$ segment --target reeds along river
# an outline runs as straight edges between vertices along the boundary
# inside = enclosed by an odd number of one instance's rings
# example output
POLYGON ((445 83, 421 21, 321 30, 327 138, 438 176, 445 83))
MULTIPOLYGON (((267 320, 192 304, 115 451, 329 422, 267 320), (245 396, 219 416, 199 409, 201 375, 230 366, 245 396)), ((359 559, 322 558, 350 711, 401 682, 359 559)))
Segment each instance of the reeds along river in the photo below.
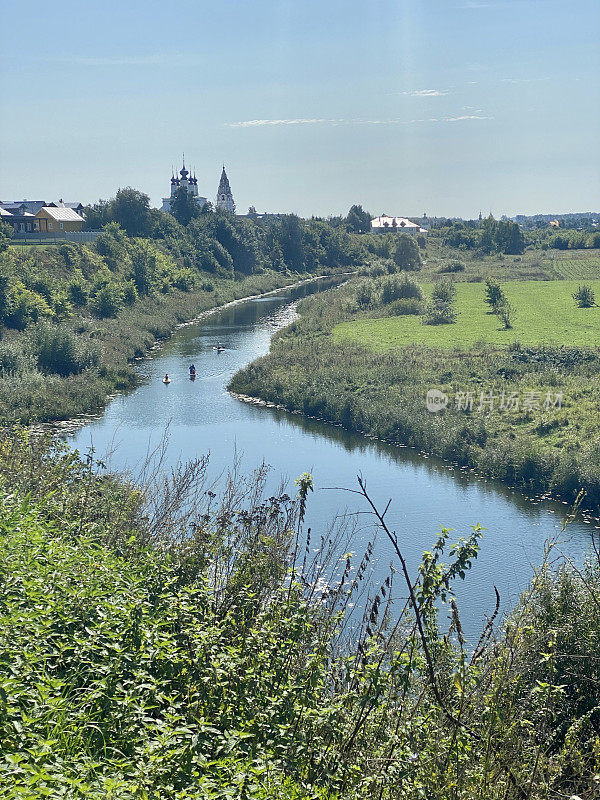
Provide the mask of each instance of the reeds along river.
MULTIPOLYGON (((494 584, 499 590, 504 611, 511 607, 531 579, 534 567, 542 563, 545 541, 558 538, 555 556, 560 550, 580 562, 589 548, 591 531, 598 521, 578 519, 560 532, 567 506, 530 499, 499 484, 488 482, 412 451, 368 439, 322 422, 239 401, 225 390, 230 377, 243 366, 268 352, 271 335, 294 318, 293 300, 324 287, 319 283, 244 302, 210 315, 201 322, 181 328, 152 359, 141 362, 140 371, 147 380, 139 389, 112 400, 103 417, 78 430, 69 441, 83 452, 93 445, 97 458, 108 452, 109 465, 116 470, 130 470, 133 474, 168 431, 164 466, 210 453, 210 474, 216 476, 227 470, 237 456, 244 471, 248 472, 265 462, 270 465, 273 491, 284 476, 288 481, 288 493, 294 493, 293 479, 307 470, 314 475, 315 491, 309 498, 307 524, 312 527, 315 540, 329 528, 335 515, 346 514, 349 527, 354 527, 351 544, 340 544, 340 559, 349 549, 356 553, 356 564, 375 529, 363 499, 336 487, 355 488, 358 473, 366 479, 372 496, 382 507, 393 498, 386 521, 397 530, 406 558, 414 571, 422 552, 431 548, 442 525, 453 529, 451 540, 467 536, 476 522, 485 527, 479 557, 457 593, 464 627, 468 635, 475 636, 494 607, 494 584), (187 370, 192 363, 196 366, 197 379, 190 381, 187 370), (168 386, 161 381, 166 372, 172 379, 168 386), (226 348, 222 353, 213 349, 219 342, 226 348)), ((386 576, 394 554, 382 534, 377 535, 372 564, 374 581, 386 576)))

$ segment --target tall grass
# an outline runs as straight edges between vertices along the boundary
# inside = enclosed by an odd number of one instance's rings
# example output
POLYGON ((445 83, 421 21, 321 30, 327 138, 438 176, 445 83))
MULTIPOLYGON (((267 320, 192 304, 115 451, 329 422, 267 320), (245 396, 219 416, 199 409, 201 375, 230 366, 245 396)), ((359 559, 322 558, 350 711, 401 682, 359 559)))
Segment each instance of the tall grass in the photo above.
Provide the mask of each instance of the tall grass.
POLYGON ((592 562, 583 574, 567 565, 557 578, 545 569, 498 639, 492 619, 473 648, 466 648, 451 583, 466 574, 477 553, 479 529, 449 550, 449 531, 441 532, 414 575, 407 574, 401 547, 362 483, 358 488, 380 531, 393 541, 397 555, 393 570, 379 586, 365 583, 374 545, 353 557, 331 531, 309 531, 303 522, 311 487, 310 475, 300 476, 293 491, 264 496, 264 470, 246 479, 234 474, 222 489, 205 485, 205 461, 185 465, 159 486, 145 490, 98 472, 92 454, 83 460, 54 443, 19 432, 4 432, 0 441, 0 571, 4 585, 0 613, 0 788, 3 797, 172 798, 364 799, 543 798, 589 793, 599 766, 596 742, 598 664, 590 647, 598 643, 600 568, 592 562), (442 600, 451 608, 450 629, 442 627, 437 610, 442 600), (351 606, 362 595, 363 621, 352 618, 351 606), (587 643, 577 641, 576 629, 583 624, 587 643))

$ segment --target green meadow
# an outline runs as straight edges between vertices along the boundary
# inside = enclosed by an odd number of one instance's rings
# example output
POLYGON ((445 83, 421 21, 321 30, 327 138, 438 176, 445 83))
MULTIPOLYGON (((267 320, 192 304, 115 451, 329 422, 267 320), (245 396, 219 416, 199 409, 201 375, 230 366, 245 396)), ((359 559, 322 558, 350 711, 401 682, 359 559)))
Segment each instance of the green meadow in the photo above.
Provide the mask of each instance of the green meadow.
POLYGON ((588 257, 584 250, 583 254, 571 254, 566 257, 556 258, 551 262, 554 270, 561 278, 572 279, 596 279, 600 274, 600 258, 596 257, 588 257))
MULTIPOLYGON (((491 313, 485 301, 485 283, 457 283, 456 305, 458 316, 456 323, 449 325, 423 325, 420 316, 409 315, 376 319, 360 319, 339 323, 332 332, 335 343, 352 342, 380 352, 413 344, 420 344, 445 348, 469 348, 478 342, 507 346, 516 341, 525 346, 549 345, 600 346, 600 308, 579 309, 571 296, 581 282, 572 280, 557 281, 509 281, 501 285, 514 311, 512 327, 506 330, 497 316, 491 313)), ((600 298, 600 279, 588 282, 600 298)), ((427 295, 431 292, 432 284, 423 287, 427 295)))

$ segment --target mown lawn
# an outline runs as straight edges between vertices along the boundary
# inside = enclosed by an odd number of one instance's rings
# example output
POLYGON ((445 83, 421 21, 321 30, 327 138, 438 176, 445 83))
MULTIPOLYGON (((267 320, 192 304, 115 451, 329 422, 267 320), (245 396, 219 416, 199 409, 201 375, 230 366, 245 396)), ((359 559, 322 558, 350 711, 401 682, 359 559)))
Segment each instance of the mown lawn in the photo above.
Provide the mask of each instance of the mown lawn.
POLYGON ((551 262, 552 267, 557 274, 562 278, 569 279, 597 279, 600 275, 600 258, 597 250, 592 251, 596 256, 588 256, 587 251, 582 251, 578 253, 571 253, 554 258, 551 262))
MULTIPOLYGON (((509 345, 517 340, 524 346, 544 344, 579 346, 600 346, 600 308, 579 309, 572 297, 579 281, 510 281, 502 284, 505 293, 514 310, 512 328, 506 331, 497 316, 491 314, 485 300, 485 283, 458 283, 456 301, 458 316, 455 324, 435 326, 423 325, 419 316, 402 316, 377 319, 362 319, 340 323, 334 327, 332 334, 335 343, 352 342, 381 352, 415 343, 439 347, 471 347, 474 343, 483 341, 497 345, 509 345)), ((600 300, 600 280, 588 281, 600 300)), ((423 286, 427 295, 431 290, 431 284, 423 286)))

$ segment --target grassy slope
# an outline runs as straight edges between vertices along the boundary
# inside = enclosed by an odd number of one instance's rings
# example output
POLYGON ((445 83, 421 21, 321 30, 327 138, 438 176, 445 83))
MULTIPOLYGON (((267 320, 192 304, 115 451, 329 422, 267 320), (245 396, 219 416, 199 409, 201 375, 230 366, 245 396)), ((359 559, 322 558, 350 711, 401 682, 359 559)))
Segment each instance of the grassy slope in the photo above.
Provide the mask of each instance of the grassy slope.
MULTIPOLYGON (((335 343, 350 341, 380 352, 414 343, 443 348, 456 347, 468 348, 480 341, 496 345, 508 345, 517 340, 525 347, 543 344, 581 346, 600 346, 600 309, 579 309, 571 297, 578 285, 577 281, 560 281, 512 281, 502 284, 506 296, 515 309, 513 327, 506 331, 497 317, 489 312, 489 307, 485 302, 485 285, 478 283, 458 283, 456 306, 459 313, 455 325, 424 326, 418 316, 389 317, 382 319, 363 319, 341 323, 332 330, 335 343)), ((600 280, 590 282, 596 293, 600 295, 600 280)), ((424 290, 430 291, 431 287, 426 285, 424 290)))

